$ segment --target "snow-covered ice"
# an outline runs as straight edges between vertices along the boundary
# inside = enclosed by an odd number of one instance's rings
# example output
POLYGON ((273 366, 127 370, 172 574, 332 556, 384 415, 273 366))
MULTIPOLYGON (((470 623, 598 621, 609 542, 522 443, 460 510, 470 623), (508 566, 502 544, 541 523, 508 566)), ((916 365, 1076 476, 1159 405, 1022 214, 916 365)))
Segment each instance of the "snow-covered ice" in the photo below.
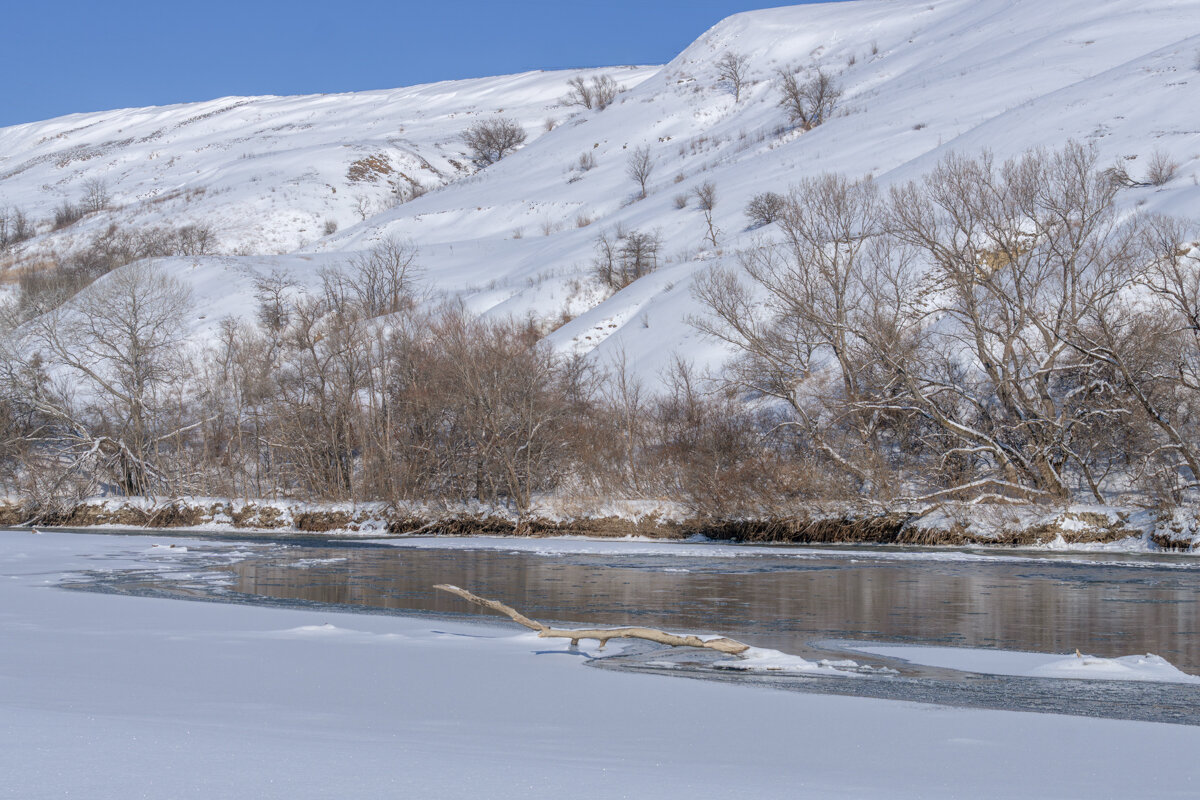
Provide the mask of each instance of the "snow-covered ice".
POLYGON ((860 652, 902 659, 915 664, 988 674, 1033 677, 1103 680, 1144 681, 1200 684, 1200 677, 1183 672, 1163 658, 1154 654, 1136 655, 1108 658, 1084 654, 1050 654, 988 649, 878 644, 854 644, 853 649, 860 652))
MULTIPOLYGON (((413 796, 422 798, 647 797, 837 797, 841 798, 1194 797, 1200 788, 1193 756, 1200 744, 1200 729, 1186 726, 925 706, 902 702, 793 693, 761 688, 586 668, 565 642, 546 641, 508 625, 220 604, 87 593, 54 588, 64 573, 161 565, 147 538, 2 531, 0 546, 0 796, 16 798, 246 797, 297 798, 413 796)), ((176 541, 194 556, 220 545, 199 541, 176 541)))
POLYGON ((884 668, 882 670, 859 664, 852 660, 835 660, 823 659, 816 661, 810 661, 801 657, 766 648, 752 647, 737 657, 716 661, 711 665, 718 669, 751 672, 770 672, 807 675, 819 675, 844 677, 891 670, 884 668))

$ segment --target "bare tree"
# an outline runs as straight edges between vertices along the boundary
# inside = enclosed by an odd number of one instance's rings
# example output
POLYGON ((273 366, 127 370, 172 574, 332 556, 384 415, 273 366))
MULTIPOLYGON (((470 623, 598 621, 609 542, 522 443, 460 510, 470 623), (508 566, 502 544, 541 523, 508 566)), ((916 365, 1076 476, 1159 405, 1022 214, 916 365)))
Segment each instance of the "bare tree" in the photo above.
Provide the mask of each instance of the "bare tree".
POLYGON ((643 491, 641 450, 645 443, 646 409, 645 389, 642 382, 630 368, 626 352, 622 348, 613 358, 611 379, 605 382, 604 393, 609 408, 613 411, 618 468, 623 487, 637 495, 643 491))
POLYGON ((655 232, 632 231, 619 231, 614 234, 606 232, 600 234, 596 241, 596 255, 593 263, 596 275, 605 285, 613 289, 621 289, 641 277, 657 269, 662 242, 660 236, 655 232))
POLYGON ((1070 345, 1097 309, 1113 302, 1129 284, 1139 239, 1135 229, 1118 223, 1113 203, 1115 186, 1095 169, 1095 153, 1073 142, 1057 153, 1033 152, 998 167, 986 153, 980 160, 950 156, 919 186, 913 184, 894 190, 889 227, 928 258, 937 290, 930 311, 941 322, 926 331, 922 358, 888 362, 902 379, 908 399, 895 407, 916 408, 947 439, 946 460, 963 459, 977 477, 969 487, 996 486, 1025 498, 1063 500, 1072 495, 1071 475, 1075 475, 1096 501, 1105 502, 1102 483, 1116 461, 1125 457, 1086 434, 1103 430, 1125 416, 1124 402, 1113 393, 1109 368, 1088 351, 1070 345))
POLYGON ((578 75, 568 80, 568 93, 563 97, 562 104, 568 106, 577 105, 587 109, 593 109, 595 98, 592 89, 584 77, 578 75))
POLYGON ((781 95, 779 103, 788 114, 790 122, 806 131, 810 130, 826 121, 833 114, 842 91, 834 78, 819 67, 815 67, 810 70, 811 76, 801 79, 793 69, 779 69, 778 74, 778 87, 781 95))
POLYGON ((1200 455, 1194 421, 1200 411, 1200 259, 1186 243, 1188 227, 1178 220, 1157 216, 1146 221, 1142 243, 1145 249, 1133 253, 1138 265, 1147 265, 1131 275, 1140 292, 1149 292, 1153 302, 1128 303, 1121 295, 1095 305, 1071 339, 1072 346, 1111 370, 1114 383, 1130 401, 1123 427, 1136 432, 1139 421, 1144 425, 1127 451, 1130 463, 1139 466, 1144 485, 1177 503, 1200 487, 1200 455))
POLYGON ((693 321, 702 330, 733 345, 744 354, 730 375, 740 388, 756 395, 778 398, 789 406, 791 418, 786 426, 801 448, 818 453, 854 482, 856 490, 881 492, 893 482, 880 459, 889 418, 863 405, 894 395, 887 368, 880 366, 879 350, 899 359, 906 353, 903 314, 909 293, 906 262, 882 239, 884 207, 871 181, 853 182, 839 176, 828 175, 804 180, 790 196, 779 219, 786 243, 765 243, 740 253, 741 264, 756 286, 747 287, 729 270, 714 270, 697 282, 696 294, 713 316, 693 321))
POLYGON ((493 119, 477 121, 463 133, 463 141, 471 150, 473 159, 479 167, 493 164, 515 150, 526 141, 527 135, 520 123, 514 119, 501 117, 493 119))
POLYGON ((562 363, 545 344, 527 341, 515 325, 471 320, 459 314, 449 314, 434 327, 433 336, 444 357, 444 387, 454 399, 450 412, 463 436, 459 470, 470 464, 474 469, 465 476, 473 483, 474 497, 485 501, 508 500, 519 514, 519 528, 525 528, 535 492, 552 487, 561 477, 560 467, 566 451, 561 431, 579 410, 570 400, 580 373, 562 370, 562 363))
POLYGON ((627 285, 658 268, 658 256, 661 249, 661 237, 656 233, 631 230, 624 237, 619 248, 619 258, 620 268, 617 276, 621 286, 627 285))
POLYGON ((596 275, 605 286, 619 288, 619 279, 618 252, 622 233, 614 234, 604 231, 599 234, 595 242, 595 256, 593 260, 593 268, 596 275))
POLYGON ((127 494, 147 494, 166 486, 159 456, 183 428, 173 424, 167 407, 173 386, 183 380, 181 353, 190 301, 190 290, 150 262, 138 262, 108 276, 84 290, 69 304, 34 320, 33 339, 48 361, 65 369, 86 388, 88 411, 82 418, 63 408, 61 416, 72 421, 69 426, 79 452, 99 454, 103 467, 127 494))
POLYGON ((362 194, 358 194, 354 196, 354 207, 361 220, 365 221, 373 212, 373 202, 369 196, 362 194))
POLYGON ((620 89, 615 80, 608 75, 602 75, 593 77, 592 84, 592 90, 595 106, 597 110, 604 110, 613 103, 620 89))
POLYGON ((383 240, 368 250, 352 257, 344 274, 354 303, 368 318, 398 312, 413 308, 416 280, 421 271, 417 263, 418 248, 411 242, 392 237, 383 240))
POLYGON ((82 206, 88 213, 95 213, 107 208, 112 198, 106 181, 102 178, 97 177, 86 180, 83 185, 84 191, 82 206))
POLYGON ((714 248, 718 246, 718 232, 714 223, 714 211, 717 200, 716 187, 711 181, 707 181, 695 188, 695 194, 697 198, 697 204, 705 219, 707 230, 706 236, 714 248))
POLYGON ((644 145, 635 149, 628 158, 627 162, 626 173, 639 187, 640 191, 639 198, 644 199, 647 195, 647 183, 654 169, 655 165, 649 145, 644 145))
POLYGON ((185 225, 177 230, 175 234, 175 241, 172 247, 174 254, 186 256, 201 256, 213 254, 217 248, 217 241, 215 232, 208 225, 185 225))
POLYGON ((733 93, 735 102, 740 102, 740 94, 746 82, 748 70, 748 60, 744 55, 727 50, 716 63, 720 83, 726 86, 733 93))

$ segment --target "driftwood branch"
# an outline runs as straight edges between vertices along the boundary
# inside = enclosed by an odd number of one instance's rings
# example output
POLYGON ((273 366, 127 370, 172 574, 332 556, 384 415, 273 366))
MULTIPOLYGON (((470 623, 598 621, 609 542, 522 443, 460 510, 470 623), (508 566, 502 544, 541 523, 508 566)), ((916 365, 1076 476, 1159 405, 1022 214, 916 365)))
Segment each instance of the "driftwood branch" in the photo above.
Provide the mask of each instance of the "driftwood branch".
POLYGON ((568 638, 573 646, 583 639, 598 640, 602 649, 609 639, 640 639, 676 647, 693 647, 714 650, 725 654, 738 655, 749 649, 749 645, 727 638, 703 639, 694 635, 678 635, 651 628, 635 627, 588 629, 556 629, 525 616, 511 607, 497 601, 480 597, 459 587, 441 583, 433 588, 454 594, 467 601, 505 615, 514 621, 538 633, 541 638, 568 638))

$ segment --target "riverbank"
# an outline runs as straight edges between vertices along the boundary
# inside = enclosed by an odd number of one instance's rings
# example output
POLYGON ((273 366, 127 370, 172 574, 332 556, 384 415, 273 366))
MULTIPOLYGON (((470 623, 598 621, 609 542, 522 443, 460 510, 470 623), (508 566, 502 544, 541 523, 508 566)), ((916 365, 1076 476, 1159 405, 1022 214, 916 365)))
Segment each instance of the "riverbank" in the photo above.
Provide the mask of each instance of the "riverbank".
POLYGON ((1130 507, 1074 505, 1065 506, 945 504, 895 508, 871 505, 816 505, 762 518, 713 519, 694 516, 680 505, 664 501, 544 502, 522 518, 509 509, 474 505, 451 508, 379 503, 325 504, 286 500, 239 500, 189 497, 185 498, 95 498, 58 512, 34 514, 14 500, 0 505, 0 526, 37 525, 80 529, 111 528, 336 536, 477 535, 628 537, 679 540, 700 536, 716 540, 810 544, 819 543, 899 544, 933 546, 1011 546, 1142 551, 1200 551, 1200 507, 1153 510, 1130 507))

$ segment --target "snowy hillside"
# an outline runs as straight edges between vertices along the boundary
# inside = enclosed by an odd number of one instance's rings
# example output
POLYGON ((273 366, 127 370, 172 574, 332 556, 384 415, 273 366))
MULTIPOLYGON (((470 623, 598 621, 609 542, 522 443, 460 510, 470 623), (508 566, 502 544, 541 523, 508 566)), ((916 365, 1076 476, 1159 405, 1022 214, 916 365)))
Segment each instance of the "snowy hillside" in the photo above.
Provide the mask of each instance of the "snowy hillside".
POLYGON ((541 318, 554 345, 607 360, 622 349, 640 374, 652 379, 678 351, 702 364, 718 363, 723 353, 686 324, 697 308, 689 288, 696 275, 773 229, 749 229, 744 206, 759 191, 784 192, 801 177, 832 171, 872 176, 885 184, 919 177, 949 151, 975 154, 987 147, 1003 158, 1036 146, 1058 147, 1071 138, 1097 147, 1102 164, 1121 160, 1136 179, 1157 151, 1179 165, 1166 185, 1123 190, 1123 205, 1200 218, 1200 131, 1194 121, 1200 83, 1200 4, 1183 0, 1064 0, 1052 4, 1031 0, 859 0, 751 12, 727 18, 664 67, 602 70, 628 89, 603 111, 558 106, 573 73, 542 73, 350 95, 218 100, 209 103, 76 116, 0 130, 0 206, 21 204, 41 219, 88 177, 105 176, 125 217, 140 223, 204 221, 216 230, 224 256, 174 259, 170 267, 199 288, 197 329, 210 329, 222 315, 250 310, 250 271, 286 270, 301 283, 315 280, 317 270, 388 236, 413 240, 429 287, 462 297, 477 312, 541 318), (596 238, 619 229, 656 232, 661 238, 660 268, 609 297, 591 272, 596 238), (835 75, 844 92, 833 119, 809 132, 790 127, 778 101, 777 70, 813 66, 835 75), (524 148, 478 173, 468 166, 460 136, 470 122, 496 112, 520 119, 530 137, 524 148), (718 78, 715 61, 730 50, 747 57, 749 80, 738 102, 718 78), (650 147, 653 166, 644 200, 627 174, 628 159, 638 147, 650 147), (715 247, 692 192, 706 181, 716 186, 715 247), (393 186, 414 182, 437 190, 388 209, 393 186), (325 219, 335 220, 340 231, 323 237, 325 219))
POLYGON ((608 74, 628 88, 654 73, 654 69, 618 68, 600 71, 542 72, 483 79, 455 81, 384 91, 292 97, 226 97, 207 102, 82 114, 0 129, 0 207, 20 207, 36 221, 51 217, 57 204, 79 200, 89 179, 102 177, 111 193, 113 211, 73 226, 70 233, 77 234, 113 221, 149 225, 182 219, 209 224, 218 234, 224 252, 283 253, 321 237, 326 219, 348 227, 410 195, 415 185, 429 191, 473 172, 459 135, 476 120, 500 113, 520 120, 532 140, 543 132, 546 120, 563 114, 557 106, 567 80, 576 75, 608 74))

